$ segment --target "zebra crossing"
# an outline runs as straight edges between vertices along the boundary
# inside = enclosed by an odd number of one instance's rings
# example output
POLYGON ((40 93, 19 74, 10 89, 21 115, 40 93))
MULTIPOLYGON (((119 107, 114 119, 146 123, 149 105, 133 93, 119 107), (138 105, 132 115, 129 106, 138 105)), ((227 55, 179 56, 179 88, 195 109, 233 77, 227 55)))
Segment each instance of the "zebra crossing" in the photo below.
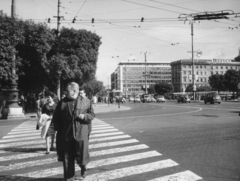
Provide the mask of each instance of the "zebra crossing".
MULTIPOLYGON (((177 173, 172 173, 167 175, 161 174, 161 171, 181 166, 173 160, 169 159, 163 159, 162 154, 154 150, 152 150, 146 145, 141 143, 137 140, 108 124, 98 119, 94 119, 92 131, 89 142, 89 146, 91 161, 88 165, 89 172, 84 181, 100 181, 121 179, 132 180, 140 175, 144 178, 144 174, 148 174, 147 181, 193 181, 202 180, 202 178, 189 170, 185 170, 177 173), (149 180, 149 174, 151 178, 149 180)), ((45 141, 40 136, 40 131, 35 129, 35 121, 26 121, 15 128, 0 140, 0 181, 25 181, 43 178, 62 178, 63 170, 61 162, 57 162, 56 153, 52 151, 49 155, 45 155, 45 141)), ((76 165, 76 171, 80 170, 79 166, 76 165)))

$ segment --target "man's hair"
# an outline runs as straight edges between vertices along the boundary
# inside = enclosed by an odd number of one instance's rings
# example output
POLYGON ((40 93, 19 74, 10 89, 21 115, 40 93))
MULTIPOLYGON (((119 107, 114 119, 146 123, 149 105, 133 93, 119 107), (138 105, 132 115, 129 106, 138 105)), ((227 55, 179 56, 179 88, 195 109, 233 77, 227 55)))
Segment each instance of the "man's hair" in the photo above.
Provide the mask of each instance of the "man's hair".
POLYGON ((86 92, 85 88, 84 87, 80 87, 79 90, 79 91, 83 91, 86 92))
POLYGON ((49 97, 54 98, 54 93, 50 91, 47 91, 45 94, 46 97, 51 96, 49 97))
POLYGON ((79 91, 79 86, 76 82, 72 82, 67 85, 67 90, 70 90, 79 91))

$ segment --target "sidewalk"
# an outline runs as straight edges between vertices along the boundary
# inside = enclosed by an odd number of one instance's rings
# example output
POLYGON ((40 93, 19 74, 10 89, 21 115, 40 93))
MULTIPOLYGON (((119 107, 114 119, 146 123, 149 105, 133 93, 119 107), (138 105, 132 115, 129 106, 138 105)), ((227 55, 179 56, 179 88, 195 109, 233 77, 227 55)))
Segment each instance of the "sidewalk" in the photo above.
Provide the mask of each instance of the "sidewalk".
MULTIPOLYGON (((94 113, 104 113, 109 112, 120 111, 129 110, 130 108, 122 104, 120 104, 120 108, 119 109, 118 104, 109 104, 109 105, 105 103, 101 103, 97 104, 93 104, 94 113)), ((33 118, 37 118, 37 114, 35 113, 26 113, 25 115, 26 119, 33 118)))

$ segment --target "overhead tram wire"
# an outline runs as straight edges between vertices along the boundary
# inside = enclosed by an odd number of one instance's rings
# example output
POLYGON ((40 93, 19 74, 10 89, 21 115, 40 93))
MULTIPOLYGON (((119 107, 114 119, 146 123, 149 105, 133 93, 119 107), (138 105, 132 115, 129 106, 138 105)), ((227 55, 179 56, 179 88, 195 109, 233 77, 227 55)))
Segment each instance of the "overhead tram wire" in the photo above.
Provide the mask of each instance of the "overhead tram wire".
POLYGON ((45 10, 47 9, 40 6, 38 5, 40 4, 38 4, 33 0, 31 0, 32 2, 42 9, 47 12, 53 15, 54 15, 52 12, 48 11, 45 10))
MULTIPOLYGON (((182 6, 178 6, 171 4, 165 3, 154 0, 149 0, 149 1, 158 3, 166 5, 175 7, 187 10, 193 11, 199 13, 200 11, 195 10, 187 8, 181 7, 182 6)), ((234 21, 233 19, 227 19, 235 22, 236 22, 238 21, 234 21)), ((215 21, 215 22, 219 22, 220 21, 215 21)), ((221 23, 222 22, 220 22, 220 23, 221 23)), ((238 23, 239 23, 240 22, 238 22, 238 23)))
POLYGON ((158 9, 166 11, 175 13, 180 14, 181 14, 181 12, 173 11, 161 8, 148 5, 137 3, 126 0, 122 0, 122 1, 134 4, 141 5, 146 7, 155 8, 153 9, 158 9))

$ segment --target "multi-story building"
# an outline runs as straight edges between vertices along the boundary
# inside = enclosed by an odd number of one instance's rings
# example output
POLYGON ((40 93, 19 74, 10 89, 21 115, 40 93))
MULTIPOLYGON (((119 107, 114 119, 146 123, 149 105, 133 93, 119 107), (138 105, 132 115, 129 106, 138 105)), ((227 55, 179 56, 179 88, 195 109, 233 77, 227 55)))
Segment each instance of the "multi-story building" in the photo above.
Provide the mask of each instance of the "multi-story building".
MULTIPOLYGON (((233 60, 227 59, 194 59, 194 65, 195 83, 196 87, 205 86, 209 86, 208 77, 214 74, 225 74, 225 72, 229 69, 239 70, 240 68, 240 62, 237 62, 233 60)), ((185 92, 187 86, 191 84, 192 84, 192 60, 186 59, 182 59, 184 60, 180 60, 172 62, 171 61, 172 82, 174 89, 175 92, 185 92)))
POLYGON ((111 87, 112 91, 114 89, 118 91, 122 92, 122 94, 128 96, 133 94, 142 94, 144 93, 145 83, 146 82, 148 88, 149 87, 157 82, 164 82, 171 83, 171 68, 170 63, 162 62, 147 62, 127 61, 125 62, 120 62, 114 73, 111 74, 111 87), (145 65, 146 67, 146 73, 145 70, 145 65), (146 76, 146 80, 145 79, 146 76))

